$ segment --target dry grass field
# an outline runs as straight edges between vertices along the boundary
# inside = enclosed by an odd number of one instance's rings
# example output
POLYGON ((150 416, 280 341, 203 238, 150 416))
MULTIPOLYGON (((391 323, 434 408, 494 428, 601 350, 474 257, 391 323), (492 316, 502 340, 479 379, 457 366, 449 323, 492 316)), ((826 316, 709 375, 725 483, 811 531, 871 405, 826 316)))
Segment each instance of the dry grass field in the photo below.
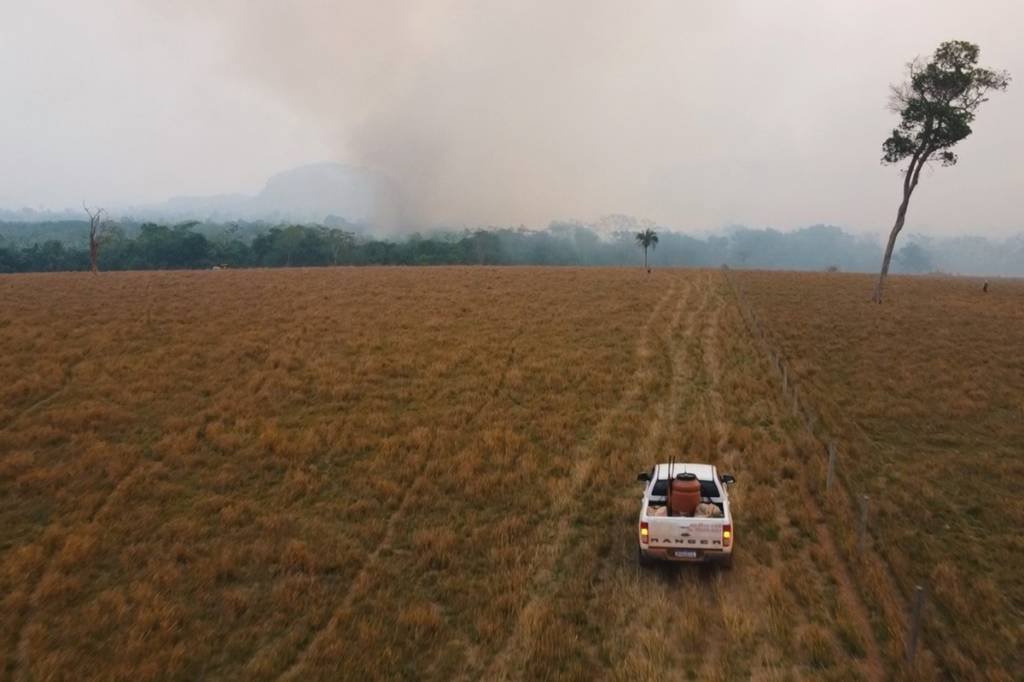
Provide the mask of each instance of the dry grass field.
POLYGON ((978 279, 898 276, 891 281, 887 303, 881 307, 868 304, 873 279, 856 275, 741 272, 733 276, 763 324, 771 345, 785 357, 798 388, 820 417, 820 431, 835 440, 840 450, 838 472, 850 494, 869 494, 872 536, 867 558, 861 556, 850 528, 851 509, 837 510, 833 525, 870 609, 879 640, 892 639, 891 627, 915 584, 924 585, 929 592, 924 631, 940 670, 953 679, 1024 679, 1024 468, 1024 281, 995 280, 986 295, 978 279))
POLYGON ((844 440, 843 482, 880 500, 878 547, 902 586, 926 578, 951 618, 966 613, 954 646, 930 636, 915 672, 900 667, 900 637, 850 552, 850 533, 821 494, 821 446, 789 411, 769 363, 747 329, 721 272, 532 268, 363 269, 20 275, 0 279, 0 676, 10 679, 613 679, 869 679, 956 671, 975 654, 1009 677, 1020 652, 998 647, 1019 641, 1021 506, 1011 495, 1021 481, 1021 289, 999 286, 979 303, 963 283, 897 280, 889 307, 855 309, 862 280, 737 273, 736 278, 768 318, 805 382, 833 410, 824 417, 844 440), (711 461, 733 474, 737 553, 733 569, 669 567, 639 572, 634 558, 639 471, 671 455, 711 461), (880 351, 886 334, 902 340, 889 360, 880 351), (950 544, 969 531, 970 545, 950 544))

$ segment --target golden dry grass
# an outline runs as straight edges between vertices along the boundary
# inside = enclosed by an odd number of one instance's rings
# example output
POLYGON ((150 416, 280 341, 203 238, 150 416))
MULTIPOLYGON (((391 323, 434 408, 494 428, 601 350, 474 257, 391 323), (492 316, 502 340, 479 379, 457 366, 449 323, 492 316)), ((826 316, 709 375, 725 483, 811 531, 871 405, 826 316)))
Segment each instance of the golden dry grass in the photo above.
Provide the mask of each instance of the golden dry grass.
POLYGON ((721 272, 596 269, 385 268, 16 276, 0 278, 0 622, 0 672, 13 679, 666 679, 850 679, 882 677, 879 643, 841 554, 844 536, 828 524, 812 492, 821 475, 816 444, 789 413, 766 361, 747 333, 721 272), (715 462, 736 474, 737 557, 732 571, 681 566, 638 573, 635 562, 636 472, 671 454, 715 462))
POLYGON ((831 515, 844 554, 856 567, 858 587, 870 606, 876 630, 892 661, 903 655, 902 625, 913 586, 921 583, 928 591, 924 633, 938 673, 957 679, 1020 679, 1024 671, 1024 548, 1019 531, 1024 525, 1024 361, 1024 281, 995 280, 987 295, 981 291, 981 280, 931 277, 893 277, 884 306, 868 304, 872 281, 868 276, 742 272, 733 276, 768 332, 769 344, 785 356, 802 395, 821 420, 815 429, 840 447, 838 472, 845 488, 831 515), (855 514, 849 495, 870 495, 872 536, 867 558, 861 557, 851 528, 855 514))

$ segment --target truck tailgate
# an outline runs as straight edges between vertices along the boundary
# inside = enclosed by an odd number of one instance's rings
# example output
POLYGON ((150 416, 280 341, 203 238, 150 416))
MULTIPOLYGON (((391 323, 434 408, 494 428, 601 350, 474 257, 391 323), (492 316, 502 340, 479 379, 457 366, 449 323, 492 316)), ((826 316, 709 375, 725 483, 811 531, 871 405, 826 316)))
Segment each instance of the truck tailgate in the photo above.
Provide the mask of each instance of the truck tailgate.
POLYGON ((710 549, 722 550, 722 533, 725 520, 721 518, 659 517, 648 517, 650 540, 650 547, 710 549))

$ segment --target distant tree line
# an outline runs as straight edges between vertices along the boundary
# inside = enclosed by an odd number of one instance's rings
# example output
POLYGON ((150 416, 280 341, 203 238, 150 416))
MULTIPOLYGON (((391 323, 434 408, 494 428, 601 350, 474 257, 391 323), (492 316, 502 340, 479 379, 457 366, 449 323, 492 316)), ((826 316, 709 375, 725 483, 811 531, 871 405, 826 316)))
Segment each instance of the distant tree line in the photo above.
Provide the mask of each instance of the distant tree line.
MULTIPOLYGON (((192 222, 170 225, 123 222, 107 224, 102 236, 99 260, 100 270, 201 269, 224 265, 233 268, 352 265, 530 265, 641 266, 644 254, 637 247, 636 232, 628 225, 602 236, 587 224, 553 223, 547 229, 503 228, 435 232, 390 239, 370 236, 351 229, 313 225, 214 224, 192 222)), ((816 226, 790 232, 763 229, 733 228, 717 235, 700 238, 658 228, 658 248, 652 252, 651 266, 715 267, 725 264, 739 268, 868 271, 875 269, 882 250, 878 240, 853 236, 834 226, 816 226)), ((0 223, 0 273, 89 270, 88 221, 64 221, 49 223, 0 223)), ((980 238, 918 239, 909 242, 893 257, 896 270, 903 272, 943 271, 984 274, 1024 275, 1024 237, 998 242, 980 238)))

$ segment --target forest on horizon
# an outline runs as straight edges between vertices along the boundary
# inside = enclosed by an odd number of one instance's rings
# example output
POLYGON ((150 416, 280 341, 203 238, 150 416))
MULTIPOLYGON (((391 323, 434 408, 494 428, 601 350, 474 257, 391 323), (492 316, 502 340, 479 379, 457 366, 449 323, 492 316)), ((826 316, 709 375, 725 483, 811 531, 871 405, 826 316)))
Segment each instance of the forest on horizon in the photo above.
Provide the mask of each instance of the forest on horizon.
MULTIPOLYGON (((633 230, 624 229, 603 235, 586 224, 556 222, 541 230, 518 228, 443 230, 397 237, 372 236, 361 226, 341 222, 327 225, 187 222, 169 225, 149 222, 120 221, 106 224, 98 263, 103 270, 198 269, 214 267, 296 267, 346 265, 544 265, 625 266, 643 263, 633 230)), ((735 227, 701 238, 656 227, 660 239, 650 255, 652 267, 730 267, 754 269, 876 271, 883 246, 871 237, 853 235, 836 226, 818 225, 789 232, 735 227)), ((1000 240, 971 236, 935 238, 911 234, 894 256, 894 271, 905 273, 937 273, 1024 277, 1024 234, 1000 240)), ((89 270, 88 221, 69 220, 41 222, 0 222, 0 273, 89 270)))

